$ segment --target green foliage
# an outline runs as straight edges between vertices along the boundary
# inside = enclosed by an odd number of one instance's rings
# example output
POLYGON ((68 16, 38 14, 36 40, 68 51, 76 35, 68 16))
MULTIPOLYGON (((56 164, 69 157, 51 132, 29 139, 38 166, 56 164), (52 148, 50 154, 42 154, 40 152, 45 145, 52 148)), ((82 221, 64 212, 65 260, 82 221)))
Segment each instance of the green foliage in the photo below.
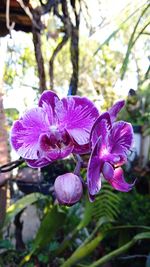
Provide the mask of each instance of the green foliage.
POLYGON ((96 220, 97 220, 100 218, 104 217, 108 219, 113 221, 113 220, 117 219, 119 213, 120 197, 115 193, 110 185, 104 182, 102 188, 95 201, 93 204, 93 215, 96 220))
POLYGON ((5 112, 9 127, 10 126, 12 126, 13 122, 18 119, 19 113, 19 111, 15 108, 8 108, 4 110, 6 111, 5 112))
POLYGON ((12 243, 7 239, 3 240, 0 240, 0 249, 3 249, 1 248, 5 249, 10 250, 8 249, 13 249, 14 247, 12 243))
POLYGON ((35 253, 39 252, 50 243, 50 242, 56 233, 62 226, 66 217, 64 212, 57 206, 56 205, 54 206, 50 206, 50 207, 46 214, 45 214, 38 231, 34 240, 33 241, 32 249, 31 250, 29 254, 25 256, 21 263, 21 266, 26 262, 30 260, 31 256, 35 253))
POLYGON ((50 244, 49 243, 51 239, 59 228, 62 227, 63 222, 64 224, 65 217, 66 217, 64 212, 58 207, 56 206, 52 206, 54 207, 51 207, 44 217, 42 221, 39 229, 33 243, 33 251, 39 250, 48 244, 50 244))
POLYGON ((37 66, 36 65, 35 59, 34 52, 30 47, 25 47, 24 50, 19 59, 19 64, 22 65, 23 63, 23 72, 25 75, 25 72, 28 68, 33 67, 37 66))
POLYGON ((125 194, 119 194, 120 196, 120 214, 118 220, 118 224, 123 225, 143 225, 148 226, 150 221, 150 212, 149 214, 150 206, 150 197, 147 195, 141 195, 139 194, 135 191, 133 191, 133 192, 125 194))
POLYGON ((127 69, 128 64, 129 60, 129 57, 131 53, 131 51, 133 47, 139 38, 143 33, 148 26, 150 25, 150 21, 146 21, 145 24, 142 29, 138 30, 138 27, 141 21, 145 19, 143 18, 146 12, 148 12, 149 7, 150 9, 150 5, 147 1, 147 3, 146 7, 144 7, 135 25, 132 33, 129 40, 127 49, 125 57, 122 65, 121 72, 121 79, 123 79, 126 71, 127 69))
POLYGON ((88 243, 83 246, 81 246, 76 250, 75 251, 71 256, 71 257, 66 260, 62 266, 63 267, 70 267, 83 258, 87 256, 93 252, 96 248, 100 242, 103 238, 103 235, 102 234, 98 234, 97 237, 93 238, 93 240, 89 243, 88 243))
POLYGON ((27 206, 32 204, 35 203, 35 202, 45 198, 45 196, 39 193, 34 193, 27 195, 23 197, 16 202, 10 206, 9 207, 7 210, 5 219, 4 226, 5 226, 11 222, 18 213, 27 207, 27 206))
POLYGON ((85 205, 83 216, 81 221, 78 226, 78 228, 79 230, 87 226, 91 221, 93 213, 93 204, 89 202, 89 200, 86 196, 85 205))
POLYGON ((119 118, 130 122, 134 125, 138 125, 143 126, 142 129, 144 135, 148 135, 150 132, 150 101, 149 86, 149 82, 147 79, 145 82, 139 81, 140 85, 138 86, 140 86, 138 91, 137 92, 136 90, 134 95, 128 95, 126 102, 125 108, 120 112, 119 117, 119 118))
POLYGON ((9 65, 5 66, 4 73, 4 82, 11 87, 13 85, 14 77, 17 76, 17 72, 15 68, 12 66, 7 66, 9 65))
POLYGON ((115 250, 102 257, 98 260, 92 263, 89 267, 97 267, 101 266, 107 262, 111 260, 121 254, 127 251, 131 247, 138 241, 145 239, 150 239, 150 232, 143 232, 145 233, 141 233, 134 236, 129 242, 115 250))
MULTIPOLYGON (((128 16, 127 17, 119 26, 119 27, 110 34, 106 39, 97 49, 94 54, 95 55, 101 50, 104 45, 108 45, 111 40, 116 37, 117 33, 124 27, 125 23, 129 21, 139 10, 139 8, 138 8, 128 16)), ((145 7, 145 2, 142 6, 142 9, 144 5, 145 7)))

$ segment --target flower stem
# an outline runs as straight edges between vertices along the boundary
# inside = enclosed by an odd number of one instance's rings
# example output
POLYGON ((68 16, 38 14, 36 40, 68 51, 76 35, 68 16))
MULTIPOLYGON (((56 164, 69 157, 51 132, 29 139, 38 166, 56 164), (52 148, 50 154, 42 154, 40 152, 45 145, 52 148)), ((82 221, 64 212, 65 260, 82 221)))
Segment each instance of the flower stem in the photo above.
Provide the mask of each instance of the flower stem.
POLYGON ((70 258, 65 261, 61 267, 70 267, 77 262, 83 258, 91 253, 98 245, 103 238, 104 236, 101 234, 100 234, 95 238, 90 242, 91 243, 85 244, 86 245, 80 247, 72 254, 70 258))

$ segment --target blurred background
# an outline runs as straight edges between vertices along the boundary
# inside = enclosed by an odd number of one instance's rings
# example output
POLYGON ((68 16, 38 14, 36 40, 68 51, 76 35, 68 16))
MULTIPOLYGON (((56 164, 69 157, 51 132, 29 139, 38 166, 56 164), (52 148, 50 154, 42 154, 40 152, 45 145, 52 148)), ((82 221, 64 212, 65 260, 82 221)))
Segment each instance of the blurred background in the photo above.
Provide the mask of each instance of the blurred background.
MULTIPOLYGON (((25 266, 30 267, 34 266, 67 267, 73 266, 138 267, 150 267, 150 145, 150 15, 150 1, 136 0, 130 1, 90 0, 0 0, 0 266, 8 267, 25 266), (71 207, 57 206, 53 192, 53 184, 57 176, 74 170, 75 162, 72 157, 54 163, 41 169, 30 169, 11 149, 9 143, 9 134, 13 121, 17 120, 24 112, 37 104, 40 95, 43 91, 49 89, 55 91, 59 96, 76 95, 85 96, 92 100, 101 112, 106 110, 119 99, 126 99, 126 106, 121 112, 118 119, 127 121, 132 123, 135 137, 134 147, 128 157, 128 162, 124 168, 127 181, 131 183, 136 177, 137 181, 133 192, 123 193, 115 191, 105 182, 94 203, 90 203, 85 192, 83 200, 71 207)), ((86 172, 83 168, 82 173, 82 179, 86 179, 86 172)))

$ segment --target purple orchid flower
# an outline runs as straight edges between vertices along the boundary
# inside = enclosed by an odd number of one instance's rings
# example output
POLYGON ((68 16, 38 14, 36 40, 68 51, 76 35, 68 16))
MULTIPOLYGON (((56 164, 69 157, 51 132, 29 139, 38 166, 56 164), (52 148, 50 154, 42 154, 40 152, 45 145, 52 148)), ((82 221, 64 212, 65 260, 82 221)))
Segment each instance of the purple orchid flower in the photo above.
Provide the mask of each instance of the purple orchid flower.
POLYGON ((21 157, 25 159, 28 165, 34 168, 46 166, 51 162, 58 159, 62 159, 72 153, 84 154, 90 151, 89 144, 90 132, 95 121, 99 115, 99 113, 97 109, 91 101, 84 97, 72 96, 60 100, 54 92, 50 91, 45 91, 41 96, 38 107, 31 109, 26 112, 24 116, 14 123, 11 132, 10 140, 13 147, 21 157))
POLYGON ((94 124, 92 128, 91 134, 92 152, 89 162, 88 166, 87 179, 88 188, 90 197, 92 202, 94 195, 98 193, 101 187, 101 179, 100 174, 102 173, 105 179, 117 190, 127 192, 132 189, 134 184, 129 184, 124 180, 123 171, 121 167, 127 160, 127 154, 131 147, 133 142, 133 130, 131 124, 123 121, 114 122, 115 119, 118 113, 124 105, 124 101, 119 101, 110 109, 99 117, 94 124))

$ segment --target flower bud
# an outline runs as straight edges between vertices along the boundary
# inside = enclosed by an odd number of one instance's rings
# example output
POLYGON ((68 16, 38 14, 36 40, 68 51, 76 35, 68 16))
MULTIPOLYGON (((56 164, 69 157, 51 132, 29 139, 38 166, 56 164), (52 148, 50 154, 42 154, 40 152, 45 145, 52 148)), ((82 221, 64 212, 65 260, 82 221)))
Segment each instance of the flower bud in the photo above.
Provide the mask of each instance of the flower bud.
POLYGON ((57 177, 54 184, 54 188, 56 195, 57 198, 60 204, 69 205, 71 205, 79 201, 81 197, 83 192, 82 183, 79 177, 76 175, 72 173, 67 173, 63 175, 57 177))

